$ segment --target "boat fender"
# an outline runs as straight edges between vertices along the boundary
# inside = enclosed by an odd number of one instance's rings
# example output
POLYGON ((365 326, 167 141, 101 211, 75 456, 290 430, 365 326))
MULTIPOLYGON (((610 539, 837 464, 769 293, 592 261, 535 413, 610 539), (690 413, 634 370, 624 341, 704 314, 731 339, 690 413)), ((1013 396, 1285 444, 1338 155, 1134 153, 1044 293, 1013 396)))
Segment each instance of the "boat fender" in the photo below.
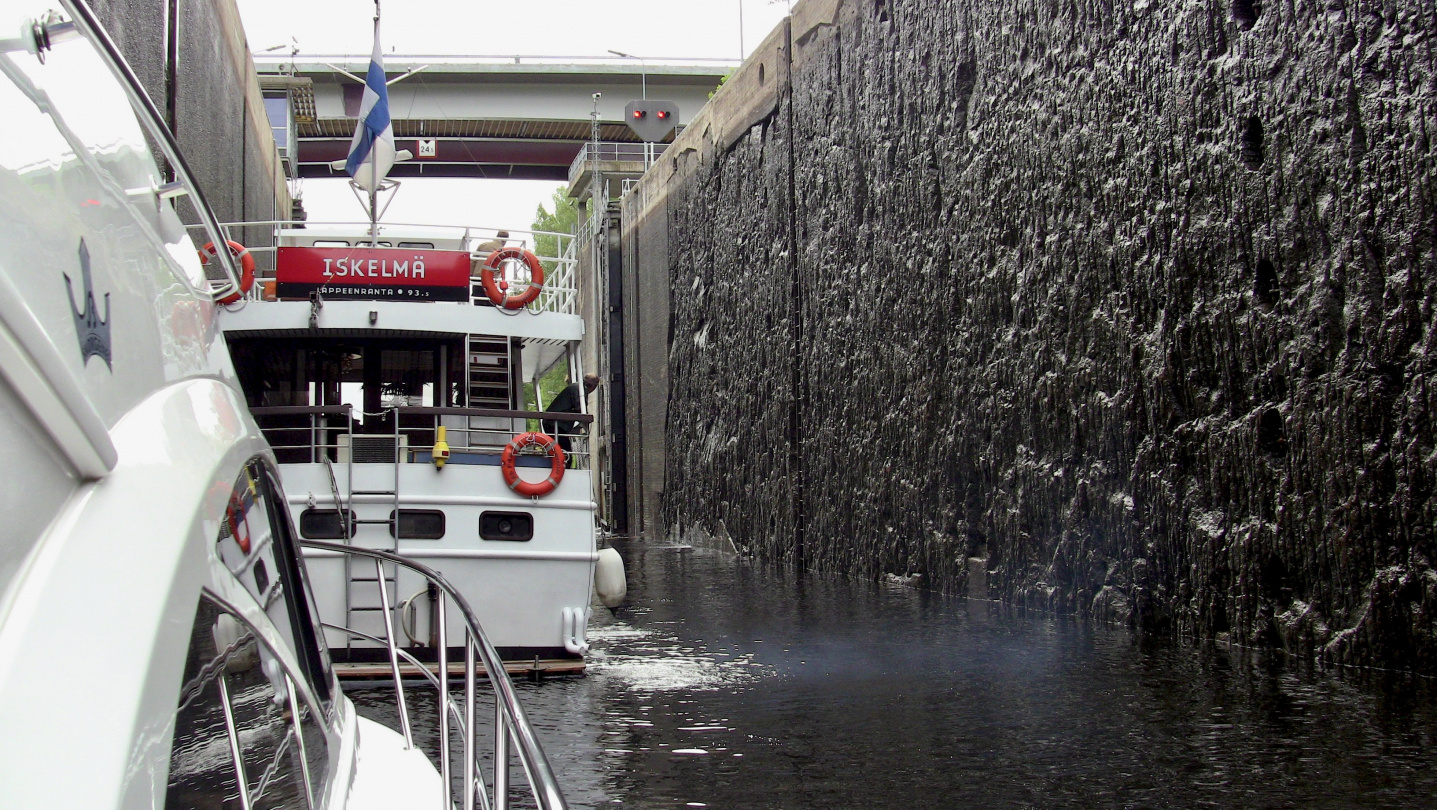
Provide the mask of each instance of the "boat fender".
POLYGON ((626 597, 626 576, 623 561, 618 552, 612 548, 599 549, 595 573, 595 588, 597 596, 604 606, 612 609, 622 605, 626 597))
POLYGON ((538 258, 533 253, 518 247, 504 247, 490 253, 481 268, 481 283, 489 300, 496 306, 508 310, 516 310, 521 309, 537 299, 542 290, 544 282, 544 270, 538 258), (510 295, 506 293, 508 287, 507 283, 496 281, 496 273, 500 268, 503 261, 520 260, 528 267, 531 279, 527 289, 520 295, 510 295))
POLYGON ((522 496, 536 498, 551 493, 563 479, 565 465, 565 454, 553 437, 541 432, 527 432, 516 437, 506 445, 501 455, 501 472, 506 483, 513 491, 522 496), (516 462, 519 452, 529 445, 537 446, 544 450, 551 458, 551 473, 544 482, 528 482, 519 477, 516 470, 516 462))
POLYGON ((561 621, 564 647, 569 653, 577 655, 586 655, 590 649, 585 637, 590 610, 586 608, 577 608, 567 607, 562 610, 561 621))
POLYGON ((421 644, 418 627, 418 600, 428 594, 427 586, 399 603, 398 608, 400 615, 400 626, 402 631, 411 645, 421 644))
MULTIPOLYGON (((238 300, 253 288, 255 281, 255 269, 256 265, 254 257, 244 245, 234 240, 230 240, 226 243, 232 256, 240 262, 242 275, 239 290, 219 300, 220 304, 228 304, 238 300)), ((210 259, 217 255, 214 242, 208 242, 199 253, 202 264, 208 265, 210 259)))

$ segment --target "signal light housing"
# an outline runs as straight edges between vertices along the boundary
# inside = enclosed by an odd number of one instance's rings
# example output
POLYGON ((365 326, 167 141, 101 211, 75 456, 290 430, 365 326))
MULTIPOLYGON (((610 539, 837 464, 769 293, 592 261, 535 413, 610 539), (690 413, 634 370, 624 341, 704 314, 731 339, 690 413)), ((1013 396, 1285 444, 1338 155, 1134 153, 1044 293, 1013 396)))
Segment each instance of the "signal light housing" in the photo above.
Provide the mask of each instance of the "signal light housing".
POLYGON ((645 142, 661 142, 672 132, 679 117, 679 108, 674 102, 642 99, 628 102, 624 111, 625 120, 630 129, 645 142))

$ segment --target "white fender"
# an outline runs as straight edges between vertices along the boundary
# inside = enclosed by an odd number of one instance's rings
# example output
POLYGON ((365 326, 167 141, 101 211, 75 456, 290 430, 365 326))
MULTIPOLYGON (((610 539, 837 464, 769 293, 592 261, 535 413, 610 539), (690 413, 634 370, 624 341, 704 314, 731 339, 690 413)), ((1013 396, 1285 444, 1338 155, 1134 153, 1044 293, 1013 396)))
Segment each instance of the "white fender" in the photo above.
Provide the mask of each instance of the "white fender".
POLYGON ((599 549, 595 575, 595 590, 602 604, 611 609, 621 605, 627 596, 626 577, 623 561, 618 552, 612 548, 599 549))
POLYGON ((567 607, 562 609, 562 634, 565 648, 570 654, 583 655, 587 654, 589 647, 585 638, 587 622, 590 614, 589 608, 575 608, 567 607))

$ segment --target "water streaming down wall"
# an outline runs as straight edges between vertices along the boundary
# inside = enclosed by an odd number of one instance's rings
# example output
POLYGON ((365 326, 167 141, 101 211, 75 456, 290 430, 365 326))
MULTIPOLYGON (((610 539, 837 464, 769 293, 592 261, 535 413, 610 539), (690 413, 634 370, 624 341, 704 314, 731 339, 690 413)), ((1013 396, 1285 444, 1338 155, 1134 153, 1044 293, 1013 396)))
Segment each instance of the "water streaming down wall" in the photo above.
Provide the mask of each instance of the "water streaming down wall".
POLYGON ((720 537, 760 556, 864 576, 919 573, 934 587, 964 589, 971 557, 986 557, 987 587, 995 597, 1066 613, 1129 620, 1139 627, 1313 652, 1329 660, 1437 670, 1437 597, 1433 362, 1437 221, 1431 136, 1437 129, 1437 11, 1430 2, 1335 0, 1319 5, 1226 0, 1187 3, 994 0, 805 0, 694 121, 626 203, 627 289, 646 292, 630 359, 633 415, 648 439, 632 474, 649 531, 720 537))

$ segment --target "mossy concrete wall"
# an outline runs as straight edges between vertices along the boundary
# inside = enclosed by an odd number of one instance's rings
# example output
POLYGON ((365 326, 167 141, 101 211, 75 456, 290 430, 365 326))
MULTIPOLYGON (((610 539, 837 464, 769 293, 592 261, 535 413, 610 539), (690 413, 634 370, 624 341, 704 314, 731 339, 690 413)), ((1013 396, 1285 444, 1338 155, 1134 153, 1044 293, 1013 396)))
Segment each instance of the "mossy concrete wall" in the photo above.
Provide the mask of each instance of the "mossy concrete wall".
POLYGON ((639 459, 655 509, 650 532, 717 537, 763 557, 867 577, 919 574, 936 588, 965 589, 970 558, 984 559, 990 595, 1058 612, 1127 621, 1144 630, 1288 647, 1335 661, 1437 670, 1437 444, 1434 440, 1437 200, 1431 139, 1437 128, 1437 11, 1429 0, 1186 0, 805 0, 690 125, 628 202, 628 228, 665 250, 640 254, 633 278, 662 274, 668 307, 642 314, 637 362, 664 391, 664 442, 639 459))

